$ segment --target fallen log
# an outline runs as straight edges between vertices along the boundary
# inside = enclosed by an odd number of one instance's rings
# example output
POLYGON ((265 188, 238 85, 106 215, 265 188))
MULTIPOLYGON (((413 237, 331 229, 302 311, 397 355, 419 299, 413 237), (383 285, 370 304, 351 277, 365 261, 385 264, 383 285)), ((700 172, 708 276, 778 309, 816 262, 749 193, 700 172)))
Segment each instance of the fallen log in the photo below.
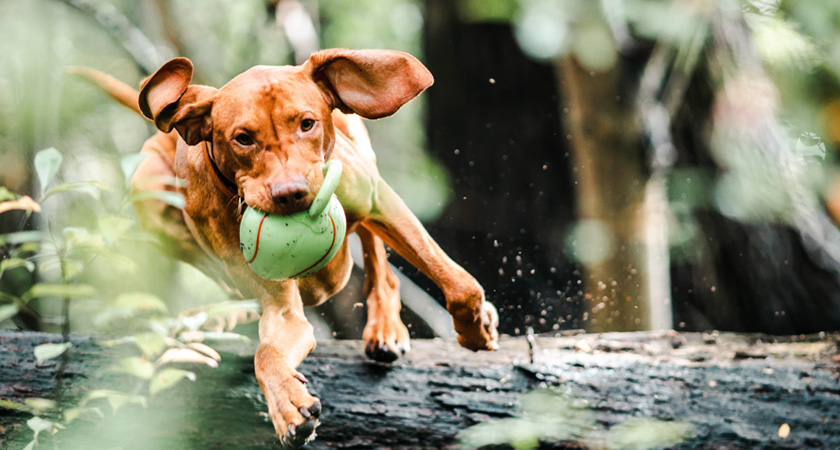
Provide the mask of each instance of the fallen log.
MULTIPOLYGON (((691 424, 691 432, 673 449, 840 448, 840 365, 837 357, 840 334, 787 337, 725 333, 642 332, 503 339, 500 352, 473 353, 441 340, 413 341, 411 354, 394 366, 367 362, 359 341, 323 341, 300 367, 324 405, 318 436, 308 448, 458 448, 458 433, 478 423, 508 419, 497 427, 504 435, 512 417, 520 415, 525 392, 547 387, 573 401, 576 412, 593 420, 586 426, 595 431, 585 441, 543 442, 539 448, 574 448, 609 447, 608 431, 633 418, 647 418, 691 424)), ((117 448, 148 449, 225 448, 252 449, 277 447, 262 395, 253 375, 254 342, 226 342, 215 345, 223 357, 219 368, 199 368, 197 382, 184 381, 148 400, 148 406, 124 405, 114 414, 103 404, 104 418, 78 419, 51 438, 59 448, 117 448)), ((61 363, 57 358, 37 365, 32 350, 38 344, 61 341, 61 335, 0 330, 0 399, 20 401, 32 397, 56 399, 56 373, 61 363)), ((70 407, 92 389, 131 387, 132 378, 105 370, 123 353, 119 348, 99 346, 95 337, 74 335, 63 373, 59 404, 70 407)), ((26 423, 31 414, 0 408, 0 448, 22 449, 33 437, 26 423)))

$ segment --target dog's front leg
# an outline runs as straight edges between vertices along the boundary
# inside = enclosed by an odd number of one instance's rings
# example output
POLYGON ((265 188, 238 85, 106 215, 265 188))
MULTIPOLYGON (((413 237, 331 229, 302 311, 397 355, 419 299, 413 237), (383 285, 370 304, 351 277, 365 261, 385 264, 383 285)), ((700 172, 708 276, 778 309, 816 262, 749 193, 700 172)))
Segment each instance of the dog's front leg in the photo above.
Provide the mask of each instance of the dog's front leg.
POLYGON ((441 289, 446 297, 447 309, 452 316, 459 343, 464 347, 474 350, 494 350, 498 347, 497 338, 498 315, 494 306, 485 300, 483 289, 477 281, 465 270, 449 258, 431 237, 419 221, 394 191, 384 181, 379 180, 371 212, 362 224, 377 234, 391 247, 436 283, 441 289))
POLYGON ((294 280, 282 282, 283 286, 279 295, 265 296, 261 298, 263 312, 259 323, 259 334, 260 342, 255 357, 255 373, 266 400, 270 416, 278 436, 284 444, 294 447, 300 446, 313 437, 321 410, 320 401, 308 393, 306 386, 307 380, 297 369, 303 358, 315 348, 315 340, 312 327, 305 318, 301 298, 294 280))

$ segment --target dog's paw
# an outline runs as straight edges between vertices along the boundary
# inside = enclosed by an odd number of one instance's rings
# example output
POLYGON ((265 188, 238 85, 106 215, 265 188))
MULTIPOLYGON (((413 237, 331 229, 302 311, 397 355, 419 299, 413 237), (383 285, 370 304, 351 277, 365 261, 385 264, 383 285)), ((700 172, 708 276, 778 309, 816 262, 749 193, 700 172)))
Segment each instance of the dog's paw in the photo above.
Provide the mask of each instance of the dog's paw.
POLYGON ((321 406, 320 401, 316 398, 314 403, 309 407, 300 407, 298 411, 306 420, 300 425, 290 424, 287 427, 287 432, 280 437, 281 444, 286 448, 294 449, 302 447, 316 436, 315 430, 319 424, 318 418, 321 412, 321 406))
POLYGON ((398 317, 387 320, 378 320, 367 324, 363 333, 363 338, 365 342, 365 354, 371 359, 379 362, 390 363, 396 360, 410 350, 410 340, 408 330, 398 317))
POLYGON ((296 372, 292 375, 276 383, 271 383, 263 385, 270 416, 276 432, 284 448, 300 448, 316 436, 315 431, 320 422, 321 406, 320 400, 309 394, 305 387, 306 379, 302 374, 296 372))
POLYGON ((461 346, 474 351, 485 350, 498 350, 498 334, 497 330, 498 322, 498 314, 494 305, 487 301, 483 301, 478 314, 473 321, 466 323, 461 323, 455 322, 455 327, 458 334, 458 341, 461 346))
POLYGON ((365 354, 371 359, 378 362, 389 363, 393 362, 406 353, 409 349, 407 344, 405 348, 402 343, 398 342, 394 343, 386 343, 371 341, 366 344, 365 349, 365 354))

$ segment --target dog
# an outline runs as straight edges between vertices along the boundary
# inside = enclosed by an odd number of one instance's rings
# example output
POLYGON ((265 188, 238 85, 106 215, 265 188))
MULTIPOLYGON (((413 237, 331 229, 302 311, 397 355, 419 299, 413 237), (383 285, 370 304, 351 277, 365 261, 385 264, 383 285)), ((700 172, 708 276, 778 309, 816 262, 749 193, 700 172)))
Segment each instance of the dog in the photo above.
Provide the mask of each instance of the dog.
POLYGON ((133 191, 166 190, 181 192, 186 202, 182 209, 150 197, 134 202, 142 228, 157 234, 168 254, 193 265, 248 298, 258 298, 263 309, 259 324, 259 345, 254 358, 256 377, 264 394, 275 430, 284 445, 298 447, 314 436, 321 409, 320 401, 307 392, 307 380, 296 368, 316 344, 311 326, 304 317, 303 307, 321 304, 345 286, 353 266, 346 238, 335 258, 319 271, 305 278, 276 281, 263 280, 250 269, 239 247, 239 222, 244 204, 269 214, 289 215, 308 208, 323 181, 323 166, 328 159, 340 159, 344 169, 336 194, 346 213, 348 235, 355 231, 363 246, 368 318, 363 334, 366 355, 376 360, 391 362, 410 349, 409 332, 400 319, 399 283, 387 264, 385 243, 441 287, 461 346, 473 350, 496 350, 498 315, 477 281, 443 252, 417 219, 377 171, 375 156, 362 120, 389 116, 434 83, 431 73, 413 56, 398 51, 333 49, 314 53, 304 64, 296 66, 256 66, 240 74, 220 88, 192 84, 193 64, 183 57, 170 60, 142 83, 140 92, 103 73, 87 69, 77 71, 120 102, 154 122, 159 132, 146 141, 141 151, 146 156, 131 179, 133 191), (163 181, 175 177, 183 181, 178 187, 163 181))

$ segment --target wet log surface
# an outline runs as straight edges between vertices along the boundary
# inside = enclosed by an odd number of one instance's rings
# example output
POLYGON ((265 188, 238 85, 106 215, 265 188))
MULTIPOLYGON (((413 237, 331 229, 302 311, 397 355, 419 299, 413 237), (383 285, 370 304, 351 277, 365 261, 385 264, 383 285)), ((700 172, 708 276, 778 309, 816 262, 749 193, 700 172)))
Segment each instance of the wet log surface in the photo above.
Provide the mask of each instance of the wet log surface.
MULTIPOLYGON (((840 448, 840 365, 837 361, 839 334, 779 338, 726 333, 686 334, 669 332, 536 337, 533 352, 525 338, 506 339, 496 353, 471 353, 448 341, 415 341, 408 358, 391 366, 370 363, 364 358, 360 341, 324 341, 300 368, 325 406, 317 439, 307 448, 457 448, 456 434, 473 424, 515 416, 524 392, 549 386, 577 399, 577 404, 595 415, 597 426, 606 429, 635 417, 685 421, 693 425, 693 436, 674 448, 755 449, 840 448), (782 424, 789 424, 791 434, 784 440, 777 435, 782 424)), ((232 448, 243 449, 278 448, 261 393, 253 375, 254 342, 216 344, 223 358, 219 368, 198 368, 198 381, 186 381, 152 398, 146 408, 127 404, 114 414, 102 403, 105 419, 78 420, 54 436, 59 448, 141 448, 145 449, 232 448)), ((38 344, 61 341, 58 335, 0 330, 0 399, 21 400, 30 397, 54 398, 59 359, 36 365, 32 350, 38 344)), ((92 336, 73 336, 60 403, 70 406, 92 388, 132 388, 131 378, 104 370, 127 349, 101 347, 92 336)), ((0 448, 22 449, 33 435, 25 423, 30 414, 0 409, 0 448)), ((544 443, 541 448, 582 448, 583 443, 544 443)))

